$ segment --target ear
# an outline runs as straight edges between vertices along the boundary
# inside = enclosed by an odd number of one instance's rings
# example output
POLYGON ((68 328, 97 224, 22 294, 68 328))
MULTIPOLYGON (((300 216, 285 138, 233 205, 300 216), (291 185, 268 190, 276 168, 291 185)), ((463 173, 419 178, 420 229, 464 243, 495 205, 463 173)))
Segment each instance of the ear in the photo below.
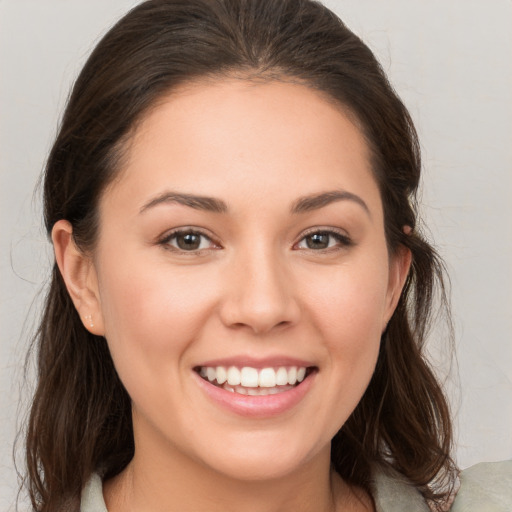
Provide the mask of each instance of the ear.
POLYGON ((411 266, 412 256, 410 249, 401 244, 390 258, 389 279, 387 297, 386 313, 384 318, 385 322, 382 328, 383 333, 395 310, 399 300, 411 266))
POLYGON ((77 247, 73 238, 73 228, 67 220, 59 220, 52 229, 52 238, 56 261, 67 288, 69 294, 80 317, 86 329, 93 334, 104 336, 104 327, 97 276, 93 263, 92 258, 77 247))

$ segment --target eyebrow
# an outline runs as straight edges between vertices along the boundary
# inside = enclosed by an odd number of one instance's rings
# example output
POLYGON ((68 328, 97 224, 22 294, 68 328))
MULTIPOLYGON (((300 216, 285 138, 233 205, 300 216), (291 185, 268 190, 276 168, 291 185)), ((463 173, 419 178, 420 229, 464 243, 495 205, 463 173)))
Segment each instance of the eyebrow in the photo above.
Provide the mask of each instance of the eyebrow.
POLYGON ((298 214, 315 210, 322 208, 332 203, 340 201, 350 201, 355 203, 362 207, 371 218, 370 210, 364 200, 356 194, 342 190, 335 190, 322 193, 301 197, 292 205, 292 213, 298 214))
POLYGON ((179 193, 170 191, 172 192, 165 192, 152 199, 148 202, 140 209, 140 213, 143 213, 149 209, 162 204, 169 204, 176 203, 196 209, 218 213, 226 213, 228 208, 225 202, 215 198, 190 194, 179 193))
MULTIPOLYGON (((207 211, 217 213, 228 213, 228 206, 224 201, 212 197, 168 191, 161 194, 150 200, 140 209, 140 213, 143 213, 149 209, 162 204, 179 204, 199 210, 207 211)), ((293 203, 291 210, 292 214, 298 214, 320 209, 332 203, 340 201, 351 201, 361 206, 371 218, 370 210, 363 199, 357 195, 347 191, 341 190, 336 190, 305 196, 300 198, 293 203)))

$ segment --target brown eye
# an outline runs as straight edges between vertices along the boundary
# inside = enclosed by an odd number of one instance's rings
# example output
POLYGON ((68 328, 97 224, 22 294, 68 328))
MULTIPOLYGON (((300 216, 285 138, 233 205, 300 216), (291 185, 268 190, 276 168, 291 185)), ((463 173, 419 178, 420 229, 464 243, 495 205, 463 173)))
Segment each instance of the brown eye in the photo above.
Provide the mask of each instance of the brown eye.
POLYGON ((305 237, 306 245, 309 249, 325 249, 329 247, 329 243, 332 236, 326 233, 316 233, 305 237))
POLYGON ((169 247, 174 250, 187 252, 202 251, 200 250, 215 248, 216 246, 209 237, 202 233, 194 231, 176 231, 167 236, 161 243, 162 244, 169 247))
POLYGON ((302 238, 297 245, 297 249, 324 250, 339 247, 347 247, 352 245, 350 238, 335 231, 318 231, 309 234, 302 238))
POLYGON ((176 243, 179 248, 183 250, 196 250, 200 248, 202 236, 195 233, 188 233, 186 234, 181 234, 176 236, 176 243))

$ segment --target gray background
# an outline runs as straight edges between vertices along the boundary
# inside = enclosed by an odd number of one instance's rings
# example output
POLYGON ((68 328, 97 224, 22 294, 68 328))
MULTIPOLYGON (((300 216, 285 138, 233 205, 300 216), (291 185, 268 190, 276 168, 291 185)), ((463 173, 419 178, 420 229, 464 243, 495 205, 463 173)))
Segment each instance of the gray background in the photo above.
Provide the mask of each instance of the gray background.
MULTIPOLYGON (((422 144, 424 162, 423 213, 450 271, 456 335, 457 362, 448 374, 447 350, 434 334, 431 354, 449 391, 457 425, 457 460, 463 468, 479 461, 512 458, 512 101, 511 36, 512 4, 511 0, 333 0, 325 2, 375 51, 416 122, 422 144)), ((17 488, 16 477, 11 460, 19 405, 30 400, 29 388, 20 391, 24 351, 37 314, 37 295, 46 280, 51 253, 41 226, 39 194, 32 194, 55 131, 70 85, 98 37, 136 0, 0 0, 0 413, 0 510, 11 510, 17 488)))

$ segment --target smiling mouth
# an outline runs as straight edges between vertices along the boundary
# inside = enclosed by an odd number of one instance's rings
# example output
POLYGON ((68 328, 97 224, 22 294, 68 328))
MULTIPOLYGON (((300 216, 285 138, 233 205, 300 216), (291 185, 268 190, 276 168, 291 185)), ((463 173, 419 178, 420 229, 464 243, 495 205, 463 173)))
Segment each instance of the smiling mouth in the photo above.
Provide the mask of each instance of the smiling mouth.
POLYGON ((256 396, 264 396, 282 393, 290 390, 296 387, 306 379, 310 374, 316 370, 316 367, 287 366, 275 367, 268 367, 259 369, 246 366, 241 368, 234 366, 227 367, 223 366, 210 367, 208 366, 201 366, 194 369, 202 378, 214 386, 219 387, 227 391, 243 395, 256 396))

